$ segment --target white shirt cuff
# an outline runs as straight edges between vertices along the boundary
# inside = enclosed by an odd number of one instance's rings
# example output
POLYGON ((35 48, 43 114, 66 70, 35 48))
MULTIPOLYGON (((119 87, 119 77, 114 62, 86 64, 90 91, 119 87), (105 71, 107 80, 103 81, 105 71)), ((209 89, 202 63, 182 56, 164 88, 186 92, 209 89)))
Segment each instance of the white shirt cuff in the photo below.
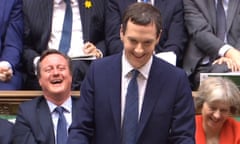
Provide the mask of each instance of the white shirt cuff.
POLYGON ((223 57, 228 50, 234 47, 230 46, 232 45, 225 44, 225 45, 221 47, 218 54, 220 54, 218 55, 223 57))

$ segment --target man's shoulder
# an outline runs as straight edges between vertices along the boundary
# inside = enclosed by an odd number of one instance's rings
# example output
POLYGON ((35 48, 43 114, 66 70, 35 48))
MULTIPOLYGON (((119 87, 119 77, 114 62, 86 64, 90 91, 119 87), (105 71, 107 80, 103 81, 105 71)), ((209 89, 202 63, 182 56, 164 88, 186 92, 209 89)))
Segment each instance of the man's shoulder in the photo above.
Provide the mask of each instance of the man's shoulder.
POLYGON ((38 103, 43 102, 41 101, 45 101, 45 100, 43 96, 38 96, 30 100, 22 102, 20 105, 21 108, 25 108, 29 109, 32 108, 37 107, 38 103))

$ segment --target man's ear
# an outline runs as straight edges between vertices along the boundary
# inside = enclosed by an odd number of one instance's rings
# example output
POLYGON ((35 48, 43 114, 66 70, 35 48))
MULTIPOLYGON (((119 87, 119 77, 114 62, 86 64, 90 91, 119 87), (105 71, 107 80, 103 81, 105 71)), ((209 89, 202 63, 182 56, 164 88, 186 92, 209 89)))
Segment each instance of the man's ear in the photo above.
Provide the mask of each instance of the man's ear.
POLYGON ((162 34, 162 30, 161 30, 157 38, 157 45, 159 42, 162 34))
POLYGON ((121 23, 120 30, 120 38, 122 42, 123 39, 123 28, 121 23))

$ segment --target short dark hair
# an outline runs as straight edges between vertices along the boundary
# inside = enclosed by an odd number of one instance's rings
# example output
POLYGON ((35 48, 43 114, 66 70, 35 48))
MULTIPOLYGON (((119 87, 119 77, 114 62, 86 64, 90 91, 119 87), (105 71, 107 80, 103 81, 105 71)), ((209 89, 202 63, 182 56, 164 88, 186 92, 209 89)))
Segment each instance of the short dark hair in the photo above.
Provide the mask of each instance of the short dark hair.
POLYGON ((46 56, 53 54, 57 54, 62 56, 67 60, 69 69, 70 71, 71 76, 72 74, 72 65, 71 58, 66 55, 55 49, 48 49, 44 51, 40 57, 39 61, 37 63, 37 76, 39 79, 41 75, 40 74, 40 64, 46 56))
POLYGON ((157 32, 157 38, 160 34, 162 29, 162 20, 160 11, 155 7, 150 4, 146 3, 140 3, 136 2, 136 3, 131 4, 126 10, 123 15, 122 24, 122 32, 125 33, 127 26, 128 21, 130 21, 134 23, 134 24, 141 25, 147 25, 151 23, 155 24, 157 32))

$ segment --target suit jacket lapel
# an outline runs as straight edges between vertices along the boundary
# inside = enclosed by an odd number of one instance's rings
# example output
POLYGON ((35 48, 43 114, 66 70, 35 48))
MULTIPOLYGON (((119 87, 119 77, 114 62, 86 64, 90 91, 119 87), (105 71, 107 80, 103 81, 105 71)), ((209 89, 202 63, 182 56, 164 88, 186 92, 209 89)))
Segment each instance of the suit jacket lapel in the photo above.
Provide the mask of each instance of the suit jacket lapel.
POLYGON ((216 13, 215 0, 205 0, 204 3, 205 3, 203 7, 204 8, 203 13, 205 13, 205 14, 208 18, 208 19, 213 26, 214 31, 216 31, 216 13))
POLYGON ((83 38, 84 42, 90 41, 88 40, 90 39, 89 32, 90 28, 89 25, 90 27, 90 22, 91 12, 93 8, 95 5, 94 6, 94 1, 92 0, 90 1, 93 3, 93 7, 91 8, 86 8, 85 5, 85 1, 81 0, 78 0, 79 9, 81 21, 83 34, 83 38))
MULTIPOLYGON (((41 0, 41 2, 38 2, 40 0, 36 0, 37 2, 35 3, 38 3, 40 8, 39 12, 40 18, 35 18, 40 20, 35 21, 42 24, 39 25, 41 26, 39 27, 44 27, 42 28, 40 29, 44 31, 42 32, 44 36, 43 36, 47 41, 45 42, 48 42, 48 39, 49 39, 52 27, 52 23, 53 9, 53 0, 41 0)), ((41 49, 42 51, 46 49, 45 47, 41 47, 41 49)), ((44 44, 44 45, 48 45, 46 44, 48 43, 44 44)))
POLYGON ((78 110, 77 105, 78 97, 72 96, 72 121, 75 119, 77 111, 78 111, 77 108, 78 110))
POLYGON ((107 73, 108 81, 108 83, 111 88, 108 89, 109 93, 110 99, 111 108, 114 121, 116 130, 119 136, 121 135, 121 56, 119 53, 119 57, 118 57, 112 61, 112 65, 108 67, 109 71, 109 73, 107 73))
POLYGON ((228 31, 229 31, 234 18, 234 16, 237 16, 235 15, 237 8, 237 7, 239 4, 238 5, 239 1, 240 0, 229 0, 227 16, 227 29, 226 33, 228 33, 228 31))
POLYGON ((37 110, 37 114, 40 126, 39 125, 40 130, 36 131, 39 133, 36 135, 41 136, 43 137, 41 138, 39 139, 45 139, 45 140, 49 139, 50 140, 45 142, 54 143, 55 141, 54 130, 51 116, 50 111, 45 99, 42 97, 39 101, 38 107, 37 110))
POLYGON ((148 79, 145 94, 140 118, 139 123, 137 135, 137 139, 139 139, 140 136, 151 114, 156 102, 158 101, 160 94, 161 96, 161 91, 159 91, 159 87, 164 84, 163 81, 157 81, 160 79, 156 79, 155 76, 162 72, 160 71, 156 71, 155 67, 156 61, 156 57, 154 57, 150 72, 150 76, 148 79))

